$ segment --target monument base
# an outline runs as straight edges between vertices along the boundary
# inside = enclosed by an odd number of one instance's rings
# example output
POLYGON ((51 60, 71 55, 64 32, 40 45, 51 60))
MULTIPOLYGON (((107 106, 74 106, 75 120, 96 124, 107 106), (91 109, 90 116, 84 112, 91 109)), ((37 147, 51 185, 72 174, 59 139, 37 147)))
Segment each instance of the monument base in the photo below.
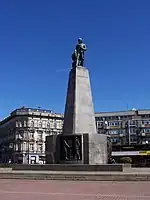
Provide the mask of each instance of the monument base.
POLYGON ((103 134, 88 134, 89 155, 89 159, 87 164, 95 165, 96 164, 106 164, 107 162, 107 135, 103 134))
POLYGON ((46 164, 88 164, 92 165, 99 164, 106 164, 107 162, 107 136, 103 134, 91 134, 85 133, 83 134, 75 134, 47 136, 46 139, 46 164))

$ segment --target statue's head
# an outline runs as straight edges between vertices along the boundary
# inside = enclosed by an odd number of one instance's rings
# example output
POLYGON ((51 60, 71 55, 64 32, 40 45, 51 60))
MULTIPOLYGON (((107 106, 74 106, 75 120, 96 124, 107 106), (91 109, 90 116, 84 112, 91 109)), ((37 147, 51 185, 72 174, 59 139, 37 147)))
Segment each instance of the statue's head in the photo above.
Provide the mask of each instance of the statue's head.
POLYGON ((78 43, 81 44, 83 42, 82 38, 78 38, 78 43))

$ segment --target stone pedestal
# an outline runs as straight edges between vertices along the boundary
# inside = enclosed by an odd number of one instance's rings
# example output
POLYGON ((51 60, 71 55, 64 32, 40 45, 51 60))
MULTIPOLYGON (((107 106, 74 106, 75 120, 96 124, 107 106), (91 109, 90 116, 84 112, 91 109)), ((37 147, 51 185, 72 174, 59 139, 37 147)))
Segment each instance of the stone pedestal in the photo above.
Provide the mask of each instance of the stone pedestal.
POLYGON ((68 88, 67 93, 65 109, 64 118, 63 134, 76 134, 87 133, 92 134, 96 133, 95 117, 94 113, 94 109, 93 105, 91 88, 88 69, 84 67, 77 67, 72 69, 71 70, 69 76, 68 88))
POLYGON ((56 135, 50 135, 52 136, 47 136, 46 139, 45 147, 46 161, 47 165, 48 163, 51 164, 58 163, 59 157, 58 159, 59 155, 58 156, 59 149, 56 151, 57 148, 55 147, 59 146, 57 144, 58 136, 56 135))
POLYGON ((89 160, 88 164, 94 165, 95 164, 106 164, 107 162, 107 135, 103 134, 88 134, 89 138, 88 143, 89 141, 89 160))
POLYGON ((46 163, 49 164, 90 164, 94 165, 99 164, 106 164, 107 162, 107 136, 103 134, 90 134, 86 133, 84 134, 71 134, 55 136, 48 136, 46 140, 46 163), (64 140, 68 144, 70 148, 67 148, 64 144, 64 140), (76 138, 78 138, 79 142, 78 146, 76 144, 76 138), (76 145, 77 146, 77 150, 76 147, 76 145))
POLYGON ((52 162, 51 154, 53 154, 55 158, 53 159, 53 163, 80 164, 107 164, 107 136, 105 135, 97 134, 95 120, 94 109, 93 105, 91 88, 88 69, 84 67, 77 67, 72 69, 71 70, 69 76, 68 88, 67 93, 65 109, 64 117, 63 134, 58 136, 57 139, 55 136, 49 137, 49 144, 47 147, 52 143, 56 143, 51 146, 51 150, 49 150, 54 152, 50 153, 48 157, 49 162, 48 163, 52 162))

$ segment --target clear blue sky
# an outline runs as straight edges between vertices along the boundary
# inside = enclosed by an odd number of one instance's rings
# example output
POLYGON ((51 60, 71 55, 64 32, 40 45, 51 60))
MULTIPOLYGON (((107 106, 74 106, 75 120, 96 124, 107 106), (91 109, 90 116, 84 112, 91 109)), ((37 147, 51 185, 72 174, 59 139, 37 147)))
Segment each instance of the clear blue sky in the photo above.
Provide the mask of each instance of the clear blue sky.
POLYGON ((150 108, 150 0, 78 0, 74 1, 68 0, 12 0, 0 0, 0 95, 0 119, 6 116, 13 110, 21 106, 34 107, 39 106, 46 109, 52 109, 57 112, 64 112, 65 98, 67 86, 69 70, 71 66, 71 55, 74 48, 78 37, 83 37, 85 42, 88 46, 88 51, 86 55, 86 65, 90 71, 95 111, 105 111, 124 110, 128 108, 150 108))

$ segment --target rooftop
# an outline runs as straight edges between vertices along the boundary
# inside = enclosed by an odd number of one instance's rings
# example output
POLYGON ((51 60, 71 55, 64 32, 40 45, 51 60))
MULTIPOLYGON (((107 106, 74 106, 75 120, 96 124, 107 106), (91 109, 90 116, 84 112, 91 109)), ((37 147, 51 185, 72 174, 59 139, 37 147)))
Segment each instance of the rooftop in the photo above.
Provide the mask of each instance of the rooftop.
POLYGON ((135 113, 138 113, 139 115, 150 114, 150 109, 137 109, 133 108, 132 110, 116 111, 108 112, 95 112, 95 116, 98 116, 96 117, 101 116, 99 117, 104 116, 122 116, 135 115, 135 113))
MULTIPOLYGON (((7 118, 3 119, 0 123, 0 125, 11 119, 11 118, 16 116, 19 115, 33 115, 49 117, 48 116, 54 117, 58 117, 63 118, 63 114, 57 113, 56 114, 53 110, 43 109, 39 107, 37 108, 24 107, 23 105, 23 107, 16 109, 10 113, 10 114, 7 118)), ((150 109, 137 109, 133 108, 132 110, 116 111, 108 112, 95 112, 95 116, 98 117, 121 116, 131 116, 136 114, 137 112, 140 115, 145 115, 149 114, 150 116, 150 109)))
POLYGON ((63 118, 63 114, 53 112, 52 110, 43 109, 39 108, 34 108, 22 107, 17 109, 16 109, 10 113, 10 115, 1 121, 0 120, 0 125, 1 125, 8 121, 14 117, 18 116, 19 115, 33 115, 37 116, 50 117, 56 117, 63 118))

